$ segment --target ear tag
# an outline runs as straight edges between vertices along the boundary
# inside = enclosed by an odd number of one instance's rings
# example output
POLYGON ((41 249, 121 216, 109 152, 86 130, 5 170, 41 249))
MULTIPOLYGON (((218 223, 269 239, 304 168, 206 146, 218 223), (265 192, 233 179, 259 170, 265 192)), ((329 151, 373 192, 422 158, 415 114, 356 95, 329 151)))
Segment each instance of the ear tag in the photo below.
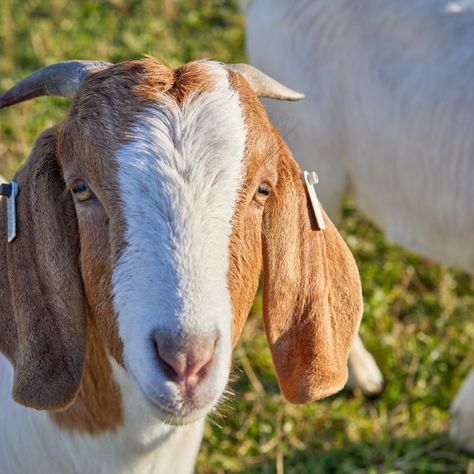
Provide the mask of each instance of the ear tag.
POLYGON ((18 194, 19 190, 18 184, 13 181, 8 184, 0 184, 0 195, 6 196, 7 200, 7 233, 8 243, 12 242, 16 236, 16 198, 18 194))
POLYGON ((317 225, 320 230, 324 230, 326 228, 324 220, 319 203, 316 193, 315 186, 319 181, 318 177, 316 172, 310 172, 304 171, 304 176, 305 182, 315 215, 317 225))

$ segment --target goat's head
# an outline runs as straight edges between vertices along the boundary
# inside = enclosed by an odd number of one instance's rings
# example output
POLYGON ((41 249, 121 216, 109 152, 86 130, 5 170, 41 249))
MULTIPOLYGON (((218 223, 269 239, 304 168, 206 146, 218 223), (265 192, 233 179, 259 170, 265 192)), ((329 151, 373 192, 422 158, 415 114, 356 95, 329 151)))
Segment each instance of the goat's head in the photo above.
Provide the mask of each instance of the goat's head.
POLYGON ((263 265, 265 327, 282 392, 289 400, 298 403, 327 396, 345 384, 347 356, 361 317, 361 291, 357 270, 351 254, 328 218, 325 231, 316 230, 298 167, 276 130, 272 127, 256 95, 295 100, 299 96, 250 67, 196 61, 173 71, 150 58, 113 65, 102 63, 61 63, 37 72, 0 97, 0 107, 48 93, 73 97, 70 113, 63 123, 43 133, 16 179, 21 189, 18 198, 18 236, 10 245, 5 242, 5 202, 0 205, 0 347, 15 367, 14 398, 21 403, 41 409, 61 409, 72 402, 80 384, 88 325, 96 325, 111 355, 124 367, 158 415, 172 423, 185 423, 205 415, 217 402, 227 384, 232 348, 237 342, 254 297, 263 265))

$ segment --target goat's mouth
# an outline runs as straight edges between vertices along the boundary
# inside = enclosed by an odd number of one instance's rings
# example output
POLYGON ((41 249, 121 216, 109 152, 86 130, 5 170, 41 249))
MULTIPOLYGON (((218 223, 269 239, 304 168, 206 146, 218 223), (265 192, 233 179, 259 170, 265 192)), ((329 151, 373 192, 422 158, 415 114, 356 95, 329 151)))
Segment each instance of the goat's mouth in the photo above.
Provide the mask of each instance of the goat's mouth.
POLYGON ((154 415, 161 421, 166 424, 176 426, 181 426, 191 424, 201 419, 205 418, 212 409, 215 404, 214 403, 209 407, 197 409, 192 407, 184 407, 180 409, 177 409, 167 406, 153 397, 143 392, 146 401, 152 410, 154 415))

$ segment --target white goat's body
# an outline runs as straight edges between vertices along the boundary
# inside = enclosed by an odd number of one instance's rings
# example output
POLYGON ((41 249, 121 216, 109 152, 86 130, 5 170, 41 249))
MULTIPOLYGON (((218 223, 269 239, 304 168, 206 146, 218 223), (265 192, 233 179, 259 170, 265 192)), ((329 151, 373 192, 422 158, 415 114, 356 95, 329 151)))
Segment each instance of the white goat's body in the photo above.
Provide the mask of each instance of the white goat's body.
POLYGON ((11 395, 13 372, 9 362, 0 354, 0 448, 0 472, 11 474, 49 473, 54 474, 103 474, 107 473, 126 474, 177 474, 193 472, 194 463, 201 441, 204 424, 204 418, 194 424, 181 427, 176 427, 164 424, 158 420, 138 393, 125 371, 117 364, 112 361, 115 381, 120 385, 124 410, 124 424, 113 433, 91 436, 62 429, 53 423, 47 412, 34 410, 20 405, 13 401, 11 395))
POLYGON ((368 0, 357 1, 333 0, 288 2, 283 1, 255 0, 248 8, 248 46, 251 62, 276 78, 305 93, 306 99, 290 109, 283 103, 268 103, 269 114, 281 129, 301 167, 318 170, 321 181, 318 189, 325 208, 335 217, 339 211, 342 195, 349 190, 364 213, 385 230, 389 238, 425 256, 474 273, 474 247, 471 242, 474 229, 474 135, 472 131, 474 120, 474 2, 449 2, 445 0, 388 1, 368 0))
MULTIPOLYGON (((474 273, 474 183, 474 6, 474 1, 420 0, 408 1, 398 0, 302 0, 291 2, 280 0, 255 0, 243 5, 248 11, 247 43, 251 62, 276 78, 305 93, 306 99, 289 110, 284 103, 268 103, 269 114, 282 133, 302 167, 317 170, 320 177, 319 195, 326 209, 334 218, 338 218, 343 194, 349 191, 363 212, 386 231, 388 238, 427 257, 474 273)), ((474 431, 472 412, 472 384, 466 384, 453 405, 454 420, 451 436, 468 449, 473 449, 474 431)), ((359 339, 350 355, 351 380, 368 393, 381 386, 381 379, 371 358, 359 339)))

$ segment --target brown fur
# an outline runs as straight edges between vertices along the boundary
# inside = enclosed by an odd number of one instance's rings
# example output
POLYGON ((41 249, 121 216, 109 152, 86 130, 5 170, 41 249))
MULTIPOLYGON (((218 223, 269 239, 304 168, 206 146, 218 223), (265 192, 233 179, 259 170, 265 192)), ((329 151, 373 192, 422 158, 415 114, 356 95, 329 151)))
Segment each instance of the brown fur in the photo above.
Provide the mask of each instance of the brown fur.
POLYGON ((73 401, 80 383, 84 358, 86 325, 84 309, 83 289, 76 263, 77 243, 77 229, 71 197, 63 195, 64 188, 59 168, 55 160, 55 146, 54 131, 48 130, 38 139, 26 164, 20 169, 15 178, 20 187, 17 210, 18 234, 13 243, 7 244, 5 224, 6 219, 4 199, 0 210, 1 236, 0 267, 3 273, 0 288, 0 348, 11 361, 15 369, 13 396, 20 403, 40 409, 54 409, 68 405, 73 401))
POLYGON ((358 330, 362 312, 362 295, 358 271, 351 253, 329 218, 325 214, 326 230, 318 231, 301 177, 301 171, 285 146, 283 146, 278 170, 279 180, 275 192, 270 196, 264 218, 264 317, 265 327, 281 389, 287 399, 295 404, 326 397, 343 388, 347 378, 347 358, 358 330))
POLYGON ((261 245, 263 240, 264 294, 264 319, 267 336, 282 392, 290 402, 300 403, 325 397, 341 389, 347 380, 347 358, 358 329, 362 312, 362 299, 359 275, 352 255, 335 228, 326 215, 327 227, 324 231, 316 230, 314 218, 301 177, 301 171, 277 131, 272 129, 262 107, 241 77, 231 74, 231 84, 239 92, 248 132, 245 156, 245 178, 234 220, 231 242, 228 284, 234 309, 233 342, 237 342, 254 295, 261 267, 261 245), (251 199, 260 181, 273 184, 273 191, 265 203, 262 214, 257 211, 251 199))
POLYGON ((93 434, 98 434, 106 430, 113 430, 120 426, 123 421, 122 405, 120 391, 112 377, 111 367, 105 345, 93 320, 89 320, 88 325, 86 359, 80 387, 75 401, 70 407, 63 411, 51 412, 51 418, 60 427, 93 434))
POLYGON ((247 138, 245 146, 243 168, 244 172, 243 181, 233 220, 233 228, 230 241, 230 256, 228 276, 228 283, 233 309, 233 317, 232 340, 234 347, 238 341, 256 293, 262 266, 262 242, 261 225, 263 208, 252 201, 259 183, 267 181, 272 184, 276 184, 276 163, 278 158, 277 145, 272 128, 260 103, 243 78, 237 73, 229 72, 230 86, 238 92, 247 131, 247 138))

